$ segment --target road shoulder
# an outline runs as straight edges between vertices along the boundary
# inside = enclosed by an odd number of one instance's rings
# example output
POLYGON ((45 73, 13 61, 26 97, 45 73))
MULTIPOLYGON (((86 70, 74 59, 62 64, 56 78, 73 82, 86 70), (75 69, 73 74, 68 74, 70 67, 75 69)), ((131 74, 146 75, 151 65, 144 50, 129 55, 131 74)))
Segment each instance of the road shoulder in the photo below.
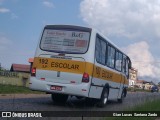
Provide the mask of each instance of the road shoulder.
POLYGON ((31 98, 44 97, 50 97, 50 94, 0 94, 0 99, 8 99, 21 98, 31 98))

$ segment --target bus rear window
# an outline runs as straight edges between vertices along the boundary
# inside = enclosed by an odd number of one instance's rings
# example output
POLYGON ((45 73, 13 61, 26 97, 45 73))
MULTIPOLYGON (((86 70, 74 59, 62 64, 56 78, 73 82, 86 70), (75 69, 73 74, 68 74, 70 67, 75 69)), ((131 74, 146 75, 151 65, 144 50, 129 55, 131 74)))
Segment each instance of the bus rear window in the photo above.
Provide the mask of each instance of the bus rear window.
POLYGON ((40 47, 42 50, 49 51, 57 52, 70 53, 85 53, 87 51, 89 42, 90 34, 89 32, 77 31, 61 30, 49 29, 45 29, 43 33, 42 38, 40 45, 40 47))

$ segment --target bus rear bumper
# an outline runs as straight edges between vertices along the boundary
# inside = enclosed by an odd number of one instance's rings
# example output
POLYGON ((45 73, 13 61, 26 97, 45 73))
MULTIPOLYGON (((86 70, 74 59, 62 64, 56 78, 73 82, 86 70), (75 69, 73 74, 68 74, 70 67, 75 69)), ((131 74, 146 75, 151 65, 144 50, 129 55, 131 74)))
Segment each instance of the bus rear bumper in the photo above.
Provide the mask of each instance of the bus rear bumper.
POLYGON ((74 84, 66 84, 58 83, 50 82, 39 80, 34 77, 30 77, 29 87, 31 90, 42 91, 48 93, 56 93, 65 94, 77 96, 88 97, 89 89, 89 85, 88 83, 74 84), (62 88, 62 90, 61 91, 55 90, 51 90, 51 86, 61 86, 62 88))

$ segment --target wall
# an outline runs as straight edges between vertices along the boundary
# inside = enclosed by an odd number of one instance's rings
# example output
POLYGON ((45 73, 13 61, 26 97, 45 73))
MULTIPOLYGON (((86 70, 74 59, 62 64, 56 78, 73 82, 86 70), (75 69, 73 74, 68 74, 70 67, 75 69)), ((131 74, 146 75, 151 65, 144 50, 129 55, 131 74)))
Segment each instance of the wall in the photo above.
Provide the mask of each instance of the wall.
POLYGON ((12 85, 21 86, 28 87, 29 85, 29 75, 31 74, 27 73, 16 72, 4 71, 0 71, 0 84, 5 84, 12 85))
POLYGON ((151 89, 153 85, 152 85, 148 83, 145 84, 145 89, 147 90, 151 90, 151 89))

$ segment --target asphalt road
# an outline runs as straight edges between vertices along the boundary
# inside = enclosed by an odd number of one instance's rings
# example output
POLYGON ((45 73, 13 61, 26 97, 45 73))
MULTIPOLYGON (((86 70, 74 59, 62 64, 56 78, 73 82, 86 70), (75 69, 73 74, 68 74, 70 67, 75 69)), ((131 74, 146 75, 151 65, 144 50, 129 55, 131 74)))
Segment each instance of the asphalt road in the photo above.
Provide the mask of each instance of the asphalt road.
POLYGON ((85 99, 77 99, 74 97, 68 99, 67 103, 63 104, 55 104, 51 99, 50 95, 12 95, 10 96, 0 95, 0 111, 37 111, 35 112, 42 111, 122 111, 127 108, 133 107, 134 106, 145 102, 146 101, 157 99, 160 99, 160 93, 156 93, 140 92, 135 92, 131 93, 128 93, 126 98, 124 99, 123 103, 119 103, 115 100, 111 100, 104 108, 99 108, 95 105, 97 104, 92 105, 88 105, 85 101, 85 99))
POLYGON ((80 100, 74 97, 69 97, 67 103, 63 104, 57 104, 53 102, 49 94, 43 95, 26 95, 26 98, 25 95, 13 95, 9 97, 1 96, 0 99, 0 111, 12 111, 10 110, 17 111, 59 111, 78 110, 88 110, 100 111, 98 110, 105 111, 110 111, 123 110, 126 108, 134 106, 137 104, 140 104, 144 102, 144 101, 153 100, 159 98, 160 100, 160 93, 156 93, 140 92, 135 92, 131 93, 128 93, 126 98, 124 99, 123 103, 119 103, 115 100, 111 100, 104 108, 99 108, 95 105, 97 104, 92 105, 88 105, 85 101, 85 99, 80 99, 80 100))

